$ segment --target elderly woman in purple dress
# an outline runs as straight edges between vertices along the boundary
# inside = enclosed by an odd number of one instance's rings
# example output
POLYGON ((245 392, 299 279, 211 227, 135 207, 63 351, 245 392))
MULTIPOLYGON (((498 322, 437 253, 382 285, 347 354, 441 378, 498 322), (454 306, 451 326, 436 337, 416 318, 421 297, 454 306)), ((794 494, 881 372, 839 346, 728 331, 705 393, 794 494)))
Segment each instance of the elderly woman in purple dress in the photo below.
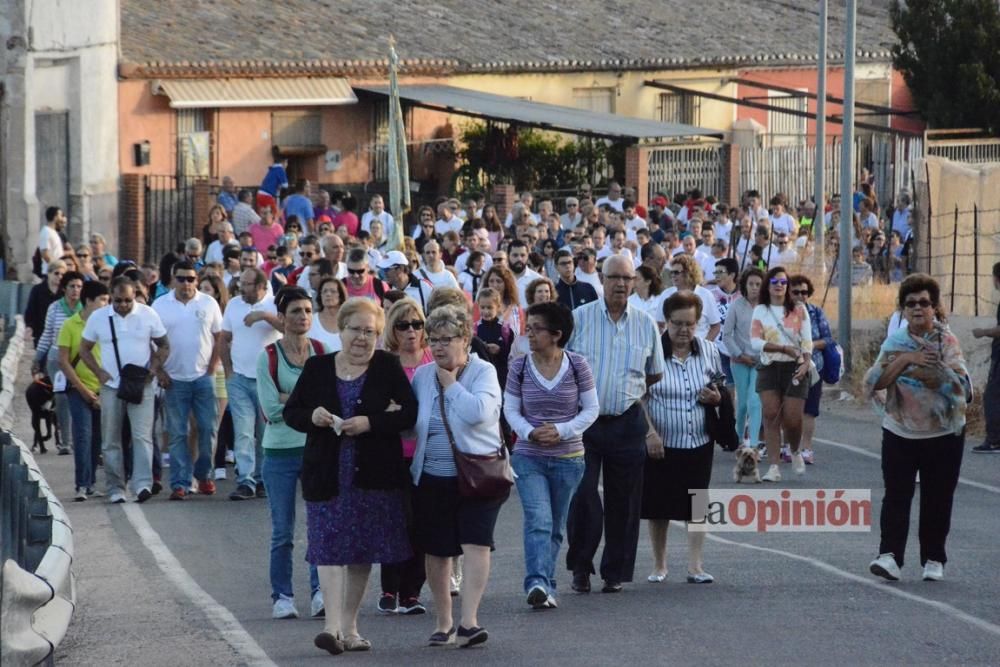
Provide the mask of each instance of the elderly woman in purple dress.
POLYGON ((333 654, 371 649, 371 643, 357 632, 357 615, 366 589, 372 563, 397 563, 412 556, 405 520, 403 486, 409 483, 399 434, 413 426, 417 413, 416 399, 397 355, 374 349, 384 327, 384 311, 369 299, 351 298, 341 308, 337 317, 344 349, 336 353, 309 358, 282 414, 288 426, 307 434, 301 476, 303 496, 306 502, 308 543, 307 560, 317 566, 326 609, 325 628, 314 640, 316 646, 333 654))

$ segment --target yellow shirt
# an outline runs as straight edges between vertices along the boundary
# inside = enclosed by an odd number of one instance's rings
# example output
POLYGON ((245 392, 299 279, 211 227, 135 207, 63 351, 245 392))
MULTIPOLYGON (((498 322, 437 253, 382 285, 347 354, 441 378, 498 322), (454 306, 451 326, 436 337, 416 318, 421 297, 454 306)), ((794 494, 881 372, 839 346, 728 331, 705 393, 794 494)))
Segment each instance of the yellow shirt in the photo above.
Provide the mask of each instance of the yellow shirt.
MULTIPOLYGON (((82 333, 86 324, 78 312, 65 321, 58 335, 57 344, 61 348, 68 348, 70 362, 77 358, 74 368, 84 386, 96 394, 100 389, 100 382, 83 361, 78 359, 82 338, 82 333)), ((99 365, 101 360, 99 343, 92 348, 92 354, 99 365)))

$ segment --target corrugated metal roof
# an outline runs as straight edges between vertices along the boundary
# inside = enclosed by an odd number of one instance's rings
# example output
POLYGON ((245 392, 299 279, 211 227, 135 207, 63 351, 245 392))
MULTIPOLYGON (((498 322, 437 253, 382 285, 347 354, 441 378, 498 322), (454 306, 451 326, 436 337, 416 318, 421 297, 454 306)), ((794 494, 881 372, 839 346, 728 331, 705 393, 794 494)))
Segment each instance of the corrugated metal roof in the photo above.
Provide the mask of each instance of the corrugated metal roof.
MULTIPOLYGON (((400 85, 400 97, 417 105, 470 116, 517 123, 551 130, 614 139, 652 139, 703 136, 710 137, 721 137, 722 133, 716 130, 681 124, 663 122, 524 100, 500 95, 442 85, 400 85)), ((384 95, 388 94, 388 87, 355 86, 356 90, 384 95)))
POLYGON ((309 78, 186 79, 152 81, 152 93, 169 96, 171 108, 209 108, 279 106, 313 106, 347 104, 357 103, 357 98, 346 79, 337 77, 317 77, 309 78))

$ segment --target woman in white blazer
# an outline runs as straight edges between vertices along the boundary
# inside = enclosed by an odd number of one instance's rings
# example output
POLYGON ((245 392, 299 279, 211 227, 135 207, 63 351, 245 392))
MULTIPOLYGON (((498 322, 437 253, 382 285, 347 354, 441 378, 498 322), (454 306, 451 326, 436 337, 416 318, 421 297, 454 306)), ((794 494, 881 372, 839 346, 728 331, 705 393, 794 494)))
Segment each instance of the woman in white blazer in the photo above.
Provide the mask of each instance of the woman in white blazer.
POLYGON ((413 502, 415 533, 426 556, 427 579, 433 595, 437 617, 436 628, 429 641, 433 647, 456 643, 461 647, 484 643, 489 635, 478 623, 478 608, 488 580, 494 529, 500 508, 507 497, 483 500, 459 496, 453 446, 467 454, 496 454, 502 446, 499 424, 502 395, 494 366, 468 353, 473 329, 471 317, 466 307, 449 305, 435 308, 427 318, 425 329, 435 363, 418 368, 412 380, 419 407, 416 431, 417 442, 411 469, 414 485, 413 502), (464 555, 461 618, 457 631, 453 624, 450 589, 451 557, 464 555))

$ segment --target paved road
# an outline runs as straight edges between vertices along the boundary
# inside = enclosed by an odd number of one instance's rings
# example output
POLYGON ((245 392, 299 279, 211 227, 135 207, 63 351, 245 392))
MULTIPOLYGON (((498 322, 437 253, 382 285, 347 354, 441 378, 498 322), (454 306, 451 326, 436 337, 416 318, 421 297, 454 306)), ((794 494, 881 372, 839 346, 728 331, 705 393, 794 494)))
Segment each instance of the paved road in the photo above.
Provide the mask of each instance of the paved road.
MULTIPOLYGON (((1000 664, 1000 572, 996 567, 1000 473, 1000 456, 966 455, 956 501, 945 582, 920 582, 917 544, 911 540, 902 582, 892 585, 868 576, 867 565, 877 546, 876 534, 727 534, 710 536, 705 551, 705 568, 716 576, 716 584, 699 586, 683 583, 687 552, 682 528, 671 528, 668 582, 655 586, 644 581, 653 560, 645 535, 641 539, 636 582, 619 595, 562 593, 558 611, 530 611, 521 592, 522 560, 519 501, 513 496, 501 512, 491 578, 480 620, 491 631, 490 643, 473 654, 476 663, 598 665, 679 661, 715 664, 1000 664)), ((267 572, 269 524, 265 501, 234 503, 224 498, 234 483, 221 483, 222 495, 170 504, 161 496, 143 505, 111 506, 101 502, 66 503, 76 531, 79 609, 57 656, 66 665, 169 665, 192 660, 220 665, 254 664, 303 665, 326 663, 331 658, 311 645, 322 623, 311 619, 271 621, 267 572)), ((848 445, 816 444, 818 462, 804 478, 784 482, 788 488, 828 487, 872 488, 876 518, 881 494, 877 424, 866 407, 835 404, 820 420, 819 437, 848 445)), ((375 612, 376 589, 367 594, 359 626, 376 650, 341 658, 366 664, 457 664, 471 658, 470 652, 424 648, 424 641, 433 629, 431 617, 384 617, 375 612)), ((63 498, 72 497, 72 457, 41 456, 44 471, 63 498)), ((301 609, 307 607, 304 528, 300 525, 296 547, 296 588, 301 609)), ((714 486, 725 486, 730 474, 730 458, 719 453, 713 470, 714 486)))

